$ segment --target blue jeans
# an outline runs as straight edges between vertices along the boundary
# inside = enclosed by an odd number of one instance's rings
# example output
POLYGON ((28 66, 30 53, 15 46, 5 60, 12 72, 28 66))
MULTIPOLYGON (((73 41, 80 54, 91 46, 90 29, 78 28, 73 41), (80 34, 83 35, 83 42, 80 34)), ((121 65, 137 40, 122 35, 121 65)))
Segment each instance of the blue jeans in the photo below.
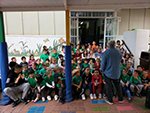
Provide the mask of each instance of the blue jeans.
POLYGON ((123 91, 127 93, 129 99, 130 97, 131 99, 131 95, 129 89, 126 85, 124 87, 121 83, 122 89, 125 90, 123 91))
MULTIPOLYGON (((28 92, 28 100, 31 100, 31 96, 32 92, 31 87, 28 92)), ((32 100, 34 100, 36 96, 37 90, 37 88, 36 88, 33 93, 32 100)))
POLYGON ((85 91, 88 87, 90 91, 90 95, 91 94, 93 93, 92 86, 91 82, 88 84, 83 83, 83 86, 82 86, 84 90, 84 94, 85 92, 85 91))

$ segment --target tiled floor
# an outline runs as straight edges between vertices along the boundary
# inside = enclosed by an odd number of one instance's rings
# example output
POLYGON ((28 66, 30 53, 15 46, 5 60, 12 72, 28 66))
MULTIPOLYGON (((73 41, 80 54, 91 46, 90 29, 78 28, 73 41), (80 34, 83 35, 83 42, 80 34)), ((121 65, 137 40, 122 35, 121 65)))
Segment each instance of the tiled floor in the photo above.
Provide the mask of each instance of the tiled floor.
POLYGON ((130 104, 126 99, 123 104, 119 104, 117 98, 114 98, 114 103, 113 105, 109 105, 102 99, 93 100, 91 101, 88 97, 88 99, 84 101, 80 100, 76 100, 69 103, 61 104, 54 100, 53 100, 49 102, 47 101, 43 103, 42 101, 38 101, 37 103, 31 103, 31 102, 26 105, 25 105, 22 103, 17 106, 18 107, 12 108, 11 105, 4 106, 0 106, 0 113, 108 113, 106 112, 111 113, 150 113, 150 109, 146 108, 145 105, 145 97, 144 97, 141 99, 137 97, 134 97, 134 99, 130 104))

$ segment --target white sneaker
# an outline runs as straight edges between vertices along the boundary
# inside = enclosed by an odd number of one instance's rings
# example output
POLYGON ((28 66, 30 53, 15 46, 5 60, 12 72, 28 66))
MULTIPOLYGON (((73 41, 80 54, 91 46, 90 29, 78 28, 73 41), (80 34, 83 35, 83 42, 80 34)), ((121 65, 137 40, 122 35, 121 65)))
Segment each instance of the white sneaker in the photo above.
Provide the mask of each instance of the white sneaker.
POLYGON ((47 100, 50 101, 51 100, 51 96, 47 96, 47 100))
POLYGON ((93 98, 96 99, 97 99, 96 94, 94 94, 93 98))
POLYGON ((99 96, 100 100, 102 97, 102 95, 100 93, 99 96))
POLYGON ((90 94, 90 98, 92 101, 93 97, 93 94, 90 94))
POLYGON ((58 99, 58 95, 55 95, 54 98, 57 102, 58 99))
POLYGON ((81 95, 83 101, 84 100, 86 99, 84 94, 81 95))
POLYGON ((42 101, 45 102, 45 97, 42 97, 42 101))

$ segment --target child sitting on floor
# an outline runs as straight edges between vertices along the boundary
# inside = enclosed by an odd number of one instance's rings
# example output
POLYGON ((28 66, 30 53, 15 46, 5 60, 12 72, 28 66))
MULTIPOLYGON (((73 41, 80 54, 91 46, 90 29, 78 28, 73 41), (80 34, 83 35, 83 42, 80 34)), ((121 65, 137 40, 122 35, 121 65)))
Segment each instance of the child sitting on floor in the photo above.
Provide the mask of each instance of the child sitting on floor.
POLYGON ((49 69, 55 69, 53 68, 58 67, 58 65, 56 60, 57 59, 53 57, 51 58, 52 62, 49 67, 51 68, 49 69))
MULTIPOLYGON (((80 71, 76 69, 75 68, 72 72, 73 75, 75 75, 72 79, 72 88, 75 95, 75 99, 78 100, 81 96, 83 93, 83 89, 81 88, 82 82, 82 77, 80 75, 80 71)), ((83 99, 83 98, 82 97, 82 99, 83 99)))
POLYGON ((84 59, 84 63, 82 65, 83 70, 84 68, 89 67, 90 69, 90 65, 88 63, 88 59, 84 59))
POLYGON ((34 55, 32 53, 29 58, 28 64, 29 66, 29 68, 31 68, 33 63, 37 63, 36 62, 34 58, 34 55))
POLYGON ((19 64, 23 66, 24 65, 28 65, 28 63, 26 61, 26 57, 25 56, 21 57, 22 62, 19 64))
POLYGON ((55 90, 54 76, 52 76, 53 72, 53 70, 49 69, 48 69, 45 74, 44 77, 45 75, 44 79, 46 82, 46 89, 49 91, 47 96, 47 100, 49 100, 50 102, 51 98, 51 94, 53 90, 55 90))
POLYGON ((43 53, 40 57, 40 58, 42 61, 43 62, 47 61, 45 60, 50 58, 49 57, 49 56, 46 49, 45 50, 44 48, 43 53))
POLYGON ((46 62, 43 62, 42 64, 43 70, 42 68, 39 72, 39 74, 43 75, 41 76, 43 77, 47 69, 46 70, 47 66, 46 62))
POLYGON ((37 74, 35 78, 35 79, 37 83, 37 87, 38 91, 36 99, 33 101, 36 102, 40 99, 40 95, 41 93, 43 103, 45 100, 45 89, 46 83, 42 76, 43 75, 37 74))
POLYGON ((43 68, 41 63, 41 59, 37 59, 36 61, 37 65, 37 69, 40 70, 43 68))
POLYGON ((96 69, 95 68, 94 73, 92 76, 93 90, 93 95, 94 93, 93 97, 94 99, 98 98, 96 96, 96 87, 98 87, 99 93, 99 98, 102 98, 102 93, 101 95, 102 91, 102 85, 101 87, 102 82, 102 78, 98 69, 96 69))
POLYGON ((133 94, 134 92, 135 87, 137 90, 137 91, 136 95, 141 98, 142 98, 141 94, 140 94, 143 87, 144 87, 141 83, 140 71, 136 70, 135 69, 133 76, 131 76, 130 81, 130 85, 131 83, 130 88, 133 94))
POLYGON ((22 75, 23 73, 25 76, 25 80, 27 80, 29 75, 28 66, 29 65, 23 65, 22 75))
POLYGON ((127 68, 124 68, 122 71, 122 76, 121 74, 120 80, 122 88, 124 91, 125 92, 126 92, 128 96, 128 100, 131 101, 131 96, 128 86, 130 80, 130 76, 126 73, 128 72, 127 68))
POLYGON ((88 87, 90 91, 90 98, 93 99, 93 95, 92 82, 92 76, 90 72, 90 68, 88 67, 86 67, 84 72, 86 72, 82 74, 82 78, 83 82, 82 86, 84 90, 84 92, 82 96, 83 100, 85 100, 85 91, 88 87))
POLYGON ((36 87, 36 81, 34 75, 34 71, 35 70, 31 69, 29 71, 28 83, 30 84, 30 88, 28 92, 28 101, 26 102, 30 102, 32 98, 32 102, 34 102, 34 100, 36 96, 37 88, 36 90, 37 85, 36 87), (33 95, 31 98, 31 94, 33 94, 33 95))
POLYGON ((37 63, 33 63, 32 66, 32 70, 33 68, 35 75, 34 73, 34 78, 38 73, 39 75, 39 70, 37 68, 37 63))

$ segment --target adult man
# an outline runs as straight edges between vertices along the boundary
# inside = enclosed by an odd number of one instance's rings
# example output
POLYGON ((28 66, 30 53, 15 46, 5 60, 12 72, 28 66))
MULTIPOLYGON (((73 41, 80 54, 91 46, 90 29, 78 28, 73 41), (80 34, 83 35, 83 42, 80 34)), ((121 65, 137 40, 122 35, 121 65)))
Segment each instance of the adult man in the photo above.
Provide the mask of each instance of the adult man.
POLYGON ((120 63, 122 59, 122 55, 120 51, 119 50, 115 48, 115 42, 114 40, 110 40, 108 43, 108 45, 109 49, 103 53, 101 65, 102 72, 104 73, 104 79, 106 83, 106 87, 107 95, 106 102, 111 105, 113 104, 113 98, 112 100, 113 95, 112 90, 112 80, 117 90, 119 103, 123 103, 124 99, 122 93, 120 82, 120 63))
POLYGON ((20 103, 21 101, 25 104, 27 104, 26 100, 25 102, 25 97, 28 91, 30 86, 29 83, 25 83, 25 77, 22 73, 21 75, 22 67, 22 66, 17 64, 17 66, 16 64, 14 70, 11 71, 8 75, 6 82, 6 89, 5 87, 4 91, 6 94, 7 95, 15 102, 12 104, 12 107, 14 107, 20 103), (22 98, 21 100, 15 95, 21 92, 23 92, 22 94, 22 98))

